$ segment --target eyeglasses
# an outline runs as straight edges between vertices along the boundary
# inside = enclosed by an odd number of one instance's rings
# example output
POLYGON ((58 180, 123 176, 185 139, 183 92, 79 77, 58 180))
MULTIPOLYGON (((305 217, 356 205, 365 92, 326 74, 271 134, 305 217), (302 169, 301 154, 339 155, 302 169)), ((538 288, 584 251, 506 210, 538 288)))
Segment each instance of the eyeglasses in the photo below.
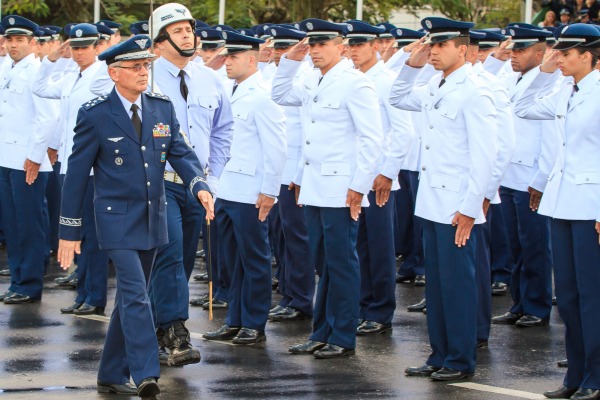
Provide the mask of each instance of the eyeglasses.
POLYGON ((142 69, 143 68, 147 70, 151 70, 152 64, 153 63, 147 62, 149 63, 137 64, 133 66, 114 66, 114 68, 130 69, 137 73, 139 73, 142 69))

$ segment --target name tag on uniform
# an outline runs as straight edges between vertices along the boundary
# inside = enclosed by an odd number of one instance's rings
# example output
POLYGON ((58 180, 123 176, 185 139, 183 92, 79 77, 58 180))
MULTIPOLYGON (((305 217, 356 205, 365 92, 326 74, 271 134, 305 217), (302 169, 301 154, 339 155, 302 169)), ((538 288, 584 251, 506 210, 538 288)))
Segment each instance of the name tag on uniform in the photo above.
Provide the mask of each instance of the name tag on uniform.
POLYGON ((166 152, 161 152, 161 162, 165 162, 166 160, 166 152))
POLYGON ((170 137, 171 135, 170 130, 170 126, 162 123, 157 123, 153 129, 153 136, 154 138, 161 137, 170 137))

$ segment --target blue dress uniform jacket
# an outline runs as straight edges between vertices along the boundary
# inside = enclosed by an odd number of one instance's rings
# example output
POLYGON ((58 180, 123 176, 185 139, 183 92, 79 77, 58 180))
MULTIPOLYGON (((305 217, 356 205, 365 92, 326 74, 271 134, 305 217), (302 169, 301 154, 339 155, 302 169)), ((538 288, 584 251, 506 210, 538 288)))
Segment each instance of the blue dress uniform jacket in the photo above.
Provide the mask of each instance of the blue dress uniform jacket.
POLYGON ((116 249, 145 250, 155 248, 168 242, 166 220, 166 204, 163 179, 166 160, 174 167, 195 197, 200 190, 209 190, 197 157, 181 136, 173 107, 167 97, 150 93, 142 94, 142 139, 138 139, 127 111, 123 107, 115 88, 109 95, 97 98, 83 105, 79 112, 72 154, 69 158, 68 172, 65 178, 63 190, 69 196, 63 196, 60 224, 60 238, 68 240, 79 240, 80 235, 83 192, 90 168, 94 169, 95 194, 94 203, 100 248, 111 250, 116 249))

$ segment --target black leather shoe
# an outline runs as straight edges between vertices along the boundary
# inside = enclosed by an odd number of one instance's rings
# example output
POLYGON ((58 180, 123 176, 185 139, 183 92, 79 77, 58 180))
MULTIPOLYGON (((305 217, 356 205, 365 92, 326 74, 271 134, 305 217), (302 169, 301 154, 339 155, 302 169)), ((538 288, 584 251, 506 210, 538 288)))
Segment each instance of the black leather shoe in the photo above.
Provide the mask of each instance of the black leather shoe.
MULTIPOLYGON (((225 309, 228 307, 228 303, 224 301, 215 299, 213 299, 212 306, 213 309, 225 309)), ((209 308, 209 303, 207 300, 202 306, 202 307, 204 310, 208 310, 209 308)))
POLYGON ((426 364, 425 365, 418 367, 409 367, 405 369, 405 375, 408 376, 421 376, 428 377, 432 375, 434 373, 440 370, 440 368, 431 366, 426 364))
POLYGON ((54 280, 56 284, 60 286, 69 285, 68 283, 73 280, 77 279, 77 275, 76 270, 74 271, 68 275, 63 277, 59 277, 54 280))
POLYGON ((7 277, 11 276, 10 270, 8 269, 3 269, 1 270, 0 271, 0 276, 7 277))
POLYGON ((517 320, 515 324, 516 326, 525 327, 544 326, 548 324, 548 321, 532 315, 524 315, 518 320, 517 320))
POLYGON ((346 357, 355 354, 355 349, 350 349, 335 345, 329 344, 320 349, 314 352, 313 356, 317 359, 328 359, 346 357))
POLYGON ((416 275, 414 281, 414 286, 418 287, 422 287, 426 285, 426 279, 425 275, 416 275))
POLYGON ((277 314, 285 310, 288 307, 284 307, 280 305, 278 305, 269 310, 269 319, 273 314, 277 314))
POLYGON ((316 351, 321 349, 326 346, 326 343, 316 341, 308 340, 307 342, 289 347, 288 351, 293 354, 314 354, 316 351))
POLYGON ((491 285, 492 295, 495 296, 501 296, 506 294, 508 290, 508 286, 506 283, 500 282, 493 282, 492 287, 491 285))
POLYGON ((196 251, 196 257, 199 258, 205 258, 205 251, 203 249, 196 251))
POLYGON ((90 305, 91 304, 84 303, 83 305, 73 311, 73 314, 78 315, 103 315, 104 313, 104 307, 98 307, 90 305))
POLYGON ((169 354, 167 348, 163 346, 159 346, 158 352, 159 360, 160 365, 169 365, 169 354))
POLYGON ((279 284, 278 278, 274 277, 272 279, 272 290, 276 290, 278 288, 279 284))
POLYGON ((579 388, 570 398, 570 399, 575 400, 595 400, 600 399, 600 390, 596 389, 589 389, 579 388))
POLYGON ((66 314, 73 314, 74 310, 79 309, 82 305, 82 303, 75 302, 71 305, 66 307, 64 307, 60 309, 61 313, 66 314))
POLYGON ((412 281, 414 277, 400 274, 397 273, 396 276, 396 283, 405 283, 410 282, 412 281))
POLYGON ((183 321, 178 321, 167 329, 162 340, 163 344, 169 351, 167 362, 167 365, 172 366, 180 366, 198 363, 200 362, 201 358, 200 352, 190 342, 190 335, 189 331, 185 326, 183 321))
POLYGON ((264 331, 257 330, 248 328, 241 328, 237 335, 233 338, 232 343, 235 344, 256 344, 267 340, 264 331))
POLYGON ((566 359, 562 360, 557 361, 557 366, 560 368, 568 368, 568 360, 566 359))
POLYGON ((1 302, 7 297, 8 297, 15 293, 9 290, 8 290, 0 294, 0 302, 1 302))
POLYGON ((229 327, 228 325, 224 325, 216 331, 209 332, 203 333, 203 338, 207 340, 232 340, 239 332, 241 328, 239 327, 229 327))
POLYGON ((13 293, 13 294, 4 298, 4 304, 22 304, 32 302, 33 300, 31 297, 26 295, 17 293, 13 293))
POLYGON ((97 391, 100 393, 110 393, 122 395, 128 395, 133 396, 137 395, 138 389, 134 386, 130 384, 114 384, 97 381, 97 391))
POLYGON ((559 389, 544 392, 543 394, 546 398, 557 399, 568 399, 577 392, 578 388, 570 388, 563 386, 562 386, 558 388, 559 389))
POLYGON ((427 308, 425 308, 427 307, 423 308, 422 313, 426 315, 427 313, 427 308))
POLYGON ((137 390, 137 394, 139 397, 152 399, 160 393, 160 389, 157 383, 156 378, 150 377, 142 380, 139 385, 137 390))
POLYGON ((510 325, 514 325, 522 316, 521 314, 517 314, 510 312, 506 312, 505 314, 498 316, 492 318, 491 323, 493 324, 510 325))
POLYGON ((193 277, 194 281, 204 282, 208 282, 208 273, 206 272, 198 274, 197 274, 193 277))
POLYGON ((308 316, 302 312, 291 307, 286 307, 283 311, 270 315, 270 319, 276 322, 287 321, 302 320, 308 316))
POLYGON ((407 310, 410 312, 422 312, 426 307, 426 299, 423 299, 418 303, 411 305, 407 306, 407 310))
POLYGON ((478 338, 476 348, 479 349, 486 349, 490 346, 488 346, 488 342, 487 340, 479 339, 478 338))
POLYGON ((359 335, 366 335, 373 334, 384 333, 388 332, 392 330, 392 324, 383 324, 373 321, 365 321, 360 325, 358 326, 356 334, 359 335))
POLYGON ((197 307, 202 307, 207 301, 208 303, 209 296, 207 295, 205 295, 200 297, 191 299, 189 303, 190 303, 190 305, 197 307))
POLYGON ((432 380, 441 381, 451 381, 464 379, 472 375, 463 372, 448 368, 443 368, 430 375, 432 380))

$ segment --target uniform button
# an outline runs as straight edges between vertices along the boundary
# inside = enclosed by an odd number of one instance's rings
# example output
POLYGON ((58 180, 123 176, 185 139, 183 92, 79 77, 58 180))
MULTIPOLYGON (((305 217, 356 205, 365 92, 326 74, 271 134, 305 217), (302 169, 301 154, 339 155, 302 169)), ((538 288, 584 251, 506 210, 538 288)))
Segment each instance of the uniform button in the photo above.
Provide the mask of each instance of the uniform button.
POLYGON ((142 151, 145 151, 146 149, 145 145, 144 147, 143 145, 141 148, 142 151))
POLYGON ((307 166, 311 164, 309 162, 305 162, 305 166, 306 164, 307 166))
POLYGON ((147 186, 150 186, 152 184, 149 182, 147 182, 147 186))
POLYGON ((522 163, 521 159, 520 161, 519 159, 518 163, 522 163))
POLYGON ((429 129, 433 129, 433 125, 428 126, 431 128, 429 129))
POLYGON ((337 171, 334 170, 334 172, 333 170, 334 174, 337 174, 337 171))
POLYGON ((192 129, 192 126, 189 126, 190 129, 192 129))
POLYGON ((314 120, 310 121, 314 124, 316 121, 314 120))
POLYGON ((151 201, 148 201, 148 205, 151 205, 151 201))
POLYGON ((318 98, 314 98, 313 100, 316 104, 318 102, 318 98))
POLYGON ((165 148, 167 146, 164 144, 162 144, 162 148, 165 148))
POLYGON ((424 166, 420 169, 422 169, 422 171, 426 171, 426 167, 424 166))
POLYGON ((306 142, 307 145, 310 145, 311 142, 308 140, 306 142))
POLYGON ((435 105, 434 108, 435 109, 437 110, 439 107, 438 105, 435 105))
POLYGON ((116 148, 115 153, 118 154, 119 152, 118 148, 117 150, 116 148))
POLYGON ((144 167, 147 168, 148 168, 148 163, 144 163, 144 167))
POLYGON ((426 150, 429 150, 431 148, 429 147, 431 146, 427 145, 425 146, 426 150))
POLYGON ((212 105, 209 105, 209 109, 213 108, 212 107, 212 105))
POLYGON ((564 143, 561 145, 566 146, 566 143, 562 142, 564 143))
POLYGON ((560 172, 563 173, 563 170, 561 168, 560 172))
POLYGON ((589 181, 589 178, 584 179, 587 181, 589 181))
POLYGON ((442 188, 445 188, 447 186, 443 185, 442 184, 442 188))
POLYGON ((242 172, 242 169, 240 168, 239 167, 238 172, 242 172))
POLYGON ((112 210, 112 207, 108 206, 107 209, 108 211, 112 210))
POLYGON ((435 94, 430 92, 430 96, 435 96, 433 95, 435 94))

